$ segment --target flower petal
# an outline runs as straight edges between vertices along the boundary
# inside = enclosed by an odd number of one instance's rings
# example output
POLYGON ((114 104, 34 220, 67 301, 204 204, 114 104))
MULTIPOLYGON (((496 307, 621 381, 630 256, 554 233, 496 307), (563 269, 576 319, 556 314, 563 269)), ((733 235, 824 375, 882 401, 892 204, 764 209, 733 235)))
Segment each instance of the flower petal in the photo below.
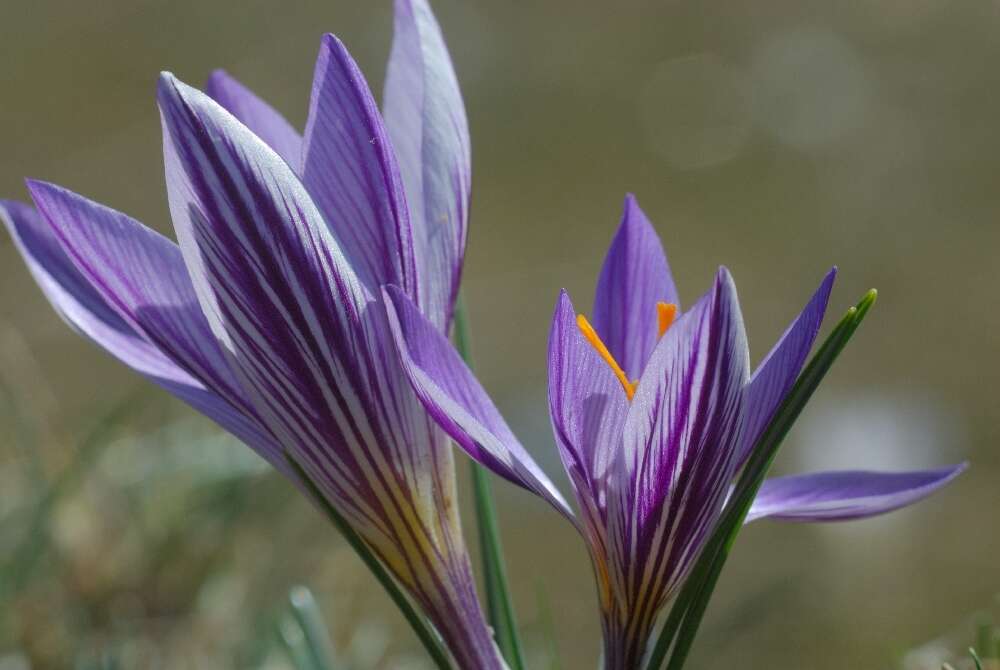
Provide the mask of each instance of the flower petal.
POLYGON ((912 504, 928 496, 951 481, 968 467, 964 464, 933 470, 894 473, 855 471, 825 472, 767 479, 763 484, 747 516, 746 523, 765 517, 779 520, 803 522, 834 521, 861 519, 889 512, 912 504))
POLYGON ((384 301, 390 325, 405 373, 428 413, 472 458, 506 479, 538 494, 567 516, 572 516, 560 493, 515 437, 489 397, 449 341, 417 308, 401 290, 393 286, 383 288, 384 301))
POLYGON ((408 201, 418 262, 420 302, 423 311, 442 332, 447 332, 458 290, 466 241, 471 179, 470 140, 465 110, 455 73, 439 27, 426 0, 396 0, 394 39, 387 72, 384 94, 384 111, 386 126, 397 154, 408 201))
POLYGON ((749 375, 749 359, 741 314, 731 276, 723 267, 719 272, 713 289, 673 325, 654 350, 640 381, 625 423, 623 447, 608 487, 608 537, 613 588, 621 603, 605 626, 609 633, 605 651, 627 668, 640 660, 657 615, 686 576, 718 518, 733 474, 744 386, 749 375))
POLYGON ((826 275, 817 290, 802 311, 790 325, 772 349, 757 367, 745 391, 745 423, 738 450, 738 462, 741 467, 749 457, 754 445, 773 417, 775 412, 796 381, 821 326, 837 271, 834 267, 826 275))
MULTIPOLYGON (((168 196, 182 254, 208 324, 255 407, 281 444, 290 447, 321 443, 336 445, 359 441, 350 420, 363 411, 354 393, 367 386, 365 343, 355 337, 368 299, 306 191, 285 163, 257 137, 206 96, 166 74, 161 76, 158 96, 163 120, 168 196), (341 396, 346 387, 352 397, 341 396)), ((329 483, 346 479, 325 473, 329 483)), ((325 460, 313 454, 316 463, 325 460)))
POLYGON ((416 296, 416 273, 411 230, 402 183, 390 141, 365 79, 342 43, 333 35, 324 35, 316 63, 311 102, 305 135, 302 181, 359 277, 373 295, 377 295, 380 285, 390 283, 401 286, 412 296, 416 296))
MULTIPOLYGON (((749 359, 743 322, 732 278, 724 268, 719 271, 713 289, 673 325, 656 348, 640 380, 626 420, 622 463, 628 480, 633 483, 637 517, 640 521, 664 513, 663 504, 672 502, 685 503, 685 491, 675 490, 679 484, 699 487, 699 499, 723 497, 729 480, 720 473, 731 468, 741 406, 741 391, 749 375, 749 359)), ((707 510, 691 509, 699 517, 707 510)))
POLYGON ((630 379, 639 378, 658 341, 657 301, 680 305, 679 299, 661 242, 650 222, 640 208, 634 196, 630 194, 626 198, 622 220, 609 249, 600 274, 595 295, 593 323, 597 332, 630 379))
POLYGON ((302 136, 280 113, 242 84, 222 69, 213 71, 206 84, 206 93, 245 125, 265 142, 297 172, 301 170, 302 156, 302 136))
MULTIPOLYGON (((125 364, 188 403, 249 445, 280 470, 286 470, 286 463, 272 439, 254 419, 245 415, 190 375, 124 320, 80 271, 63 249, 51 226, 31 206, 14 202, 1 202, 0 214, 34 278, 54 308, 69 325, 125 364)), ((32 189, 41 193, 52 188, 55 194, 65 193, 69 199, 66 205, 76 196, 52 187, 36 184, 32 189)), ((55 225, 75 225, 72 218, 60 216, 55 225)), ((147 311, 156 312, 156 304, 147 306, 147 311)), ((114 258, 127 258, 130 254, 115 254, 114 258)), ((39 196, 40 200, 49 201, 45 194, 39 196)), ((86 226, 92 222, 83 217, 86 226)), ((179 270, 186 276, 182 265, 179 270)), ((51 211, 63 211, 58 207, 51 211)))
POLYGON ((451 448, 429 420, 403 376, 383 311, 358 279, 305 188, 279 156, 208 97, 164 73, 157 93, 164 124, 164 146, 171 210, 184 258, 210 325, 266 425, 325 497, 352 525, 423 608, 463 667, 499 668, 498 655, 478 605, 456 510, 451 448))
POLYGON ((608 469, 621 447, 623 425, 629 408, 627 397, 618 379, 577 326, 576 313, 567 293, 562 290, 557 303, 550 332, 548 355, 549 404, 554 433, 564 466, 573 483, 581 508, 594 515, 593 523, 603 526, 608 469))

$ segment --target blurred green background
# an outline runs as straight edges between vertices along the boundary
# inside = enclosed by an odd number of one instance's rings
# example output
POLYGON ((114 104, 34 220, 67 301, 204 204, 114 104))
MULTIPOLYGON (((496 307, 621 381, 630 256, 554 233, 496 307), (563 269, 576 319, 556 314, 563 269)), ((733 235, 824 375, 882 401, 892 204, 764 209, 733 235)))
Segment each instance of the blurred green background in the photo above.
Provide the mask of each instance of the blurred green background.
MULTIPOLYGON (((635 192, 666 244, 684 303, 693 303, 722 262, 736 275, 755 361, 767 351, 831 264, 842 268, 830 311, 837 315, 872 285, 880 290, 879 304, 790 437, 776 467, 783 472, 817 468, 917 468, 971 459, 974 468, 938 497, 888 518, 823 527, 760 523, 742 535, 695 649, 692 667, 889 668, 904 651, 959 625, 1000 587, 997 526, 1000 357, 998 293, 1000 108, 995 65, 1000 59, 1000 4, 970 0, 736 3, 435 0, 467 102, 473 139, 474 197, 465 287, 481 377, 520 436, 551 474, 560 472, 548 424, 543 371, 549 318, 560 286, 586 309, 626 191, 635 192)), ((248 452, 73 334, 53 315, 6 237, 0 241, 0 566, 0 668, 98 667, 109 648, 125 667, 287 667, 273 629, 292 584, 309 584, 327 614, 335 641, 355 667, 420 667, 418 644, 369 575, 318 514, 248 452)), ((209 3, 196 0, 0 3, 0 195, 24 200, 23 176, 55 181, 169 232, 154 87, 160 69, 198 85, 214 67, 225 67, 303 126, 314 58, 322 31, 338 33, 379 92, 391 35, 390 0, 209 3)), ((550 628, 562 668, 593 668, 600 642, 592 580, 583 545, 568 525, 540 502, 501 483, 498 496, 514 594, 535 668, 551 661, 550 628)))

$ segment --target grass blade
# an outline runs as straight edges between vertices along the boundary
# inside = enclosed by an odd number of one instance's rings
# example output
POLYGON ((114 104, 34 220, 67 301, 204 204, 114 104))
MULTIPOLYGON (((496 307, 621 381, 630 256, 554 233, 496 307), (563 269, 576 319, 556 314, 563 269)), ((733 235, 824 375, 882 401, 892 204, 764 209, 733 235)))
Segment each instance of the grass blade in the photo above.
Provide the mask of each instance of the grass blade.
POLYGON ((294 670, 320 670, 315 665, 306 643, 306 635, 294 617, 286 614, 280 618, 277 624, 277 635, 291 662, 294 670))
MULTIPOLYGON (((523 652, 518 633, 516 619, 510 594, 489 472, 474 461, 470 462, 480 548, 487 602, 488 617, 499 649, 512 670, 524 670, 523 652)), ((468 326, 463 303, 459 300, 455 312, 455 345, 468 367, 473 367, 468 326)))
POLYGON ((318 670, 335 670, 335 656, 332 642, 329 636, 329 630, 324 617, 311 591, 306 586, 297 586, 292 588, 289 594, 289 601, 293 615, 304 635, 305 645, 309 652, 314 666, 318 670))
POLYGON ((659 670, 673 645, 668 670, 680 670, 685 662, 719 576, 747 514, 783 440, 818 386, 853 335, 875 301, 877 293, 872 289, 842 318, 801 374, 754 447, 752 454, 739 479, 718 526, 673 605, 648 662, 646 670, 659 670))

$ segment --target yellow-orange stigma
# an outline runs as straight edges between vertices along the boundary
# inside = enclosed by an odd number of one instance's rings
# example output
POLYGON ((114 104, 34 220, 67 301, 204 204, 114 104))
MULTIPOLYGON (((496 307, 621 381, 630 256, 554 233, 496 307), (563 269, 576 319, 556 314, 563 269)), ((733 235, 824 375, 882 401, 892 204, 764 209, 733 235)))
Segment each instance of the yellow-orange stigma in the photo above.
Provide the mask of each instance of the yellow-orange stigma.
MULTIPOLYGON (((611 369, 622 386, 630 402, 634 396, 639 380, 629 380, 625 372, 596 332, 593 327, 584 315, 578 314, 576 319, 579 330, 611 369)), ((658 323, 658 338, 663 336, 674 322, 677 312, 677 305, 658 301, 657 305, 658 323)))
POLYGON ((673 323, 676 317, 678 309, 676 304, 661 302, 657 302, 658 324, 658 337, 662 338, 673 323))

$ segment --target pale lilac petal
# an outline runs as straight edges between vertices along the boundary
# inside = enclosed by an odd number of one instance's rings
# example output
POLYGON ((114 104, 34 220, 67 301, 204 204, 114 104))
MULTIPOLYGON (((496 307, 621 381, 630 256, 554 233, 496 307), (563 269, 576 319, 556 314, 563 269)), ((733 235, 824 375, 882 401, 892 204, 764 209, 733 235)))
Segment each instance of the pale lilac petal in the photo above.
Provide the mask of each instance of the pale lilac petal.
POLYGON ((569 517, 568 507, 556 488, 515 437, 491 400, 449 341, 416 307, 400 289, 390 286, 384 288, 384 300, 390 324, 406 375, 428 413, 472 458, 506 479, 536 493, 569 517))
POLYGON ((416 297, 416 271, 411 230, 402 183, 394 154, 380 115, 364 77, 342 43, 333 35, 324 35, 317 60, 304 144, 303 183, 360 279, 374 296, 382 284, 397 284, 416 297))
POLYGON ((658 340, 658 301, 680 305, 678 296, 660 239, 632 194, 626 197, 622 220, 609 249, 600 274, 595 294, 593 326, 630 379, 635 379, 640 376, 658 340))
MULTIPOLYGON (((358 440, 352 420, 368 423, 360 414, 367 398, 359 399, 355 394, 367 386, 365 343, 356 338, 368 300, 315 206, 287 164, 251 132, 203 94, 167 75, 161 76, 158 96, 164 125, 164 145, 169 203, 182 254, 211 333, 207 337, 217 339, 255 408, 280 442, 288 448, 322 444, 339 445, 358 440)), ((313 467, 331 466, 319 451, 311 453, 313 467)), ((346 478, 326 471, 327 485, 346 478)))
POLYGON ((394 38, 386 78, 383 105, 386 125, 396 151, 409 205, 418 265, 420 303, 422 310, 443 333, 447 331, 458 290, 466 241, 471 179, 470 141, 467 119, 457 79, 439 27, 426 0, 396 0, 394 38))
POLYGON ((745 391, 745 423, 738 451, 739 466, 743 465, 749 457, 754 446, 797 379, 821 326, 837 271, 834 267, 829 271, 808 303, 786 330, 777 343, 757 367, 745 391))
POLYGON ((746 523, 762 518, 802 522, 839 521, 865 518, 889 512, 910 505, 928 496, 953 480, 968 467, 964 464, 935 470, 890 473, 882 472, 848 471, 814 473, 768 479, 763 484, 747 516, 746 523))
POLYGON ((383 309, 362 285, 303 185, 276 153, 209 98, 165 73, 159 87, 169 199, 182 252, 210 324, 257 409, 281 444, 290 452, 326 498, 377 553, 432 620, 462 667, 501 668, 498 654, 479 608, 457 517, 451 450, 405 381, 383 309))
POLYGON ((223 70, 219 69, 211 74, 206 85, 206 93, 245 125, 266 143, 296 171, 301 170, 302 156, 302 136, 281 114, 245 86, 223 70))
MULTIPOLYGON (((286 470, 286 463, 277 446, 256 421, 240 412, 185 371, 129 324, 113 309, 65 253, 52 227, 29 205, 13 202, 1 202, 0 219, 4 221, 31 273, 54 308, 69 325, 123 363, 193 406, 250 446, 281 471, 286 470)), ((60 219, 62 224, 73 225, 67 219, 60 219)))
POLYGON ((623 601, 620 620, 613 617, 606 625, 611 632, 606 653, 616 656, 615 667, 631 667, 639 662, 658 613, 680 585, 703 546, 721 510, 734 469, 743 389, 749 375, 749 359, 741 314, 732 280, 726 269, 719 270, 713 290, 672 326, 655 349, 640 380, 625 423, 623 446, 608 492, 608 538, 613 589, 623 601))
POLYGON ((579 330, 576 313, 567 293, 563 291, 559 296, 550 331, 548 355, 549 405, 554 432, 564 466, 574 486, 581 508, 596 516, 593 522, 603 524, 608 467, 617 455, 621 445, 623 425, 630 405, 623 387, 608 365, 579 330))

